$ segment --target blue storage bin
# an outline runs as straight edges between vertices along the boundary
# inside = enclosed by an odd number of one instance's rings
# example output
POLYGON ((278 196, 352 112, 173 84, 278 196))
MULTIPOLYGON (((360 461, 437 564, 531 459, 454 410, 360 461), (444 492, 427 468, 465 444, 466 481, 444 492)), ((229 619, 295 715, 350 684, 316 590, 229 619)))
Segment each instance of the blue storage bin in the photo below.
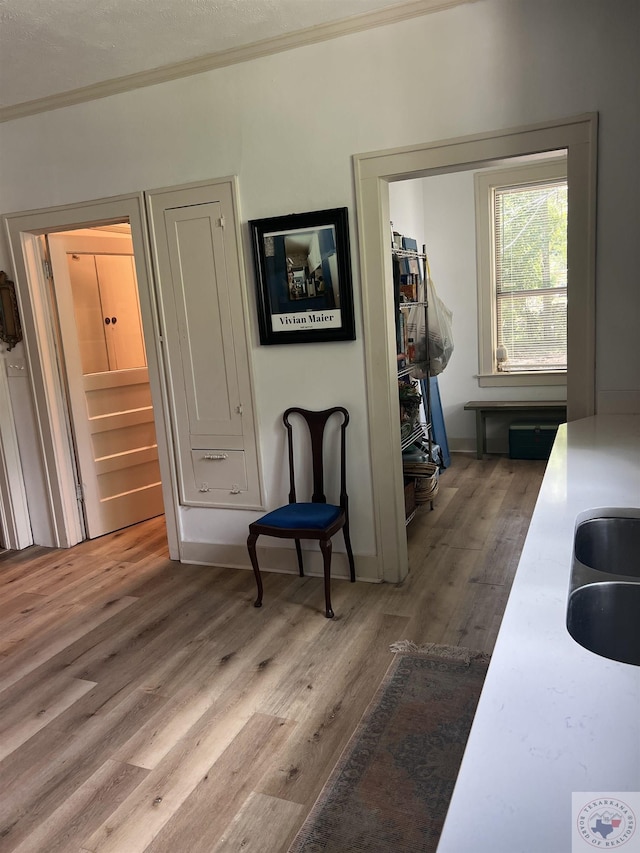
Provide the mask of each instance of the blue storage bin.
POLYGON ((515 459, 548 459, 557 433, 558 422, 543 422, 535 423, 522 421, 510 424, 509 431, 509 457, 515 459))

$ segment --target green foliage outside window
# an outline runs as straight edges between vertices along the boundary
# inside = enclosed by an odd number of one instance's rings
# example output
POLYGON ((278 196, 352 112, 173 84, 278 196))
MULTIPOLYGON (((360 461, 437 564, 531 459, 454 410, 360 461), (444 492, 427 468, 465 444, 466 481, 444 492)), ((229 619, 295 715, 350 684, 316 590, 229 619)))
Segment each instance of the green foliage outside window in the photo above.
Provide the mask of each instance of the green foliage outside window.
POLYGON ((568 197, 566 180, 550 183, 495 189, 495 260, 497 327, 497 345, 506 347, 508 353, 507 370, 566 370, 567 308, 567 221, 568 197))

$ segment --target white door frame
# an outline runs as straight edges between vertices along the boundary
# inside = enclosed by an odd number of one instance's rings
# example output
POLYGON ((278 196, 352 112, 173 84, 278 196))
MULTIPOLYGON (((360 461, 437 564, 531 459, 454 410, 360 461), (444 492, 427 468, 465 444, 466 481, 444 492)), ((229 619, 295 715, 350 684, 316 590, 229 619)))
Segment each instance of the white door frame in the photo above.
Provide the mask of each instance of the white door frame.
POLYGON ((6 372, 6 359, 0 359, 0 543, 5 549, 18 550, 33 544, 33 540, 15 425, 6 372))
POLYGON ((400 447, 400 425, 397 395, 392 392, 396 382, 394 295, 387 283, 393 280, 389 224, 389 186, 391 182, 480 167, 509 158, 566 148, 569 192, 568 257, 569 272, 567 402, 569 420, 589 416, 595 412, 595 278, 597 114, 588 114, 558 121, 354 156, 354 162, 363 316, 375 526, 378 557, 385 582, 399 582, 407 576, 408 566, 401 453, 390 452, 390 448, 400 447))
POLYGON ((52 327, 48 283, 41 260, 40 235, 128 220, 131 230, 156 429, 170 559, 180 559, 177 508, 177 490, 171 455, 170 422, 163 376, 161 348, 146 226, 144 199, 140 192, 129 195, 14 214, 4 217, 16 282, 24 335, 24 348, 32 389, 39 441, 42 451, 48 501, 54 539, 49 545, 68 548, 84 539, 76 498, 73 453, 66 427, 67 410, 52 327))

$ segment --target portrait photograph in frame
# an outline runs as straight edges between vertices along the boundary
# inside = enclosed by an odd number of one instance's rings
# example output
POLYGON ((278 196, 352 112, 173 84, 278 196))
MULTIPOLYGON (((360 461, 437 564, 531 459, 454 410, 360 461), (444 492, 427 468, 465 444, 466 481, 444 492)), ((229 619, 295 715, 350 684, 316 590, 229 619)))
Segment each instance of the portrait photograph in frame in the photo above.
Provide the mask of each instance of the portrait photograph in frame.
POLYGON ((252 238, 256 272, 260 344, 276 344, 354 340, 355 334, 347 207, 252 220, 249 224, 252 238))

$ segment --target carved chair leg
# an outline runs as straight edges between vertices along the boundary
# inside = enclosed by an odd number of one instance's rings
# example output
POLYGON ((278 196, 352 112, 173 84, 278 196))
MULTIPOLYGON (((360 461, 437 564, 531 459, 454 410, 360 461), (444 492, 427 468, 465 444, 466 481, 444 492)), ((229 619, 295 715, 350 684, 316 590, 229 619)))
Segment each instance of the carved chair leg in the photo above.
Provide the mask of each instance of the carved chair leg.
POLYGON ((324 572, 325 603, 326 607, 325 614, 327 618, 332 618, 335 616, 331 606, 330 587, 331 578, 330 574, 332 550, 332 544, 331 540, 320 540, 320 546, 323 556, 324 572))
POLYGON ((299 572, 299 577, 304 577, 303 559, 302 554, 301 543, 299 539, 295 539, 295 544, 298 562, 299 572))
POLYGON ((343 528, 343 532, 350 572, 350 580, 352 583, 356 581, 354 559, 351 544, 349 530, 349 523, 346 519, 343 528))
POLYGON ((262 607, 263 587, 256 551, 256 543, 258 538, 258 534, 249 534, 247 541, 247 546, 257 585, 257 598, 253 605, 257 608, 262 607))

